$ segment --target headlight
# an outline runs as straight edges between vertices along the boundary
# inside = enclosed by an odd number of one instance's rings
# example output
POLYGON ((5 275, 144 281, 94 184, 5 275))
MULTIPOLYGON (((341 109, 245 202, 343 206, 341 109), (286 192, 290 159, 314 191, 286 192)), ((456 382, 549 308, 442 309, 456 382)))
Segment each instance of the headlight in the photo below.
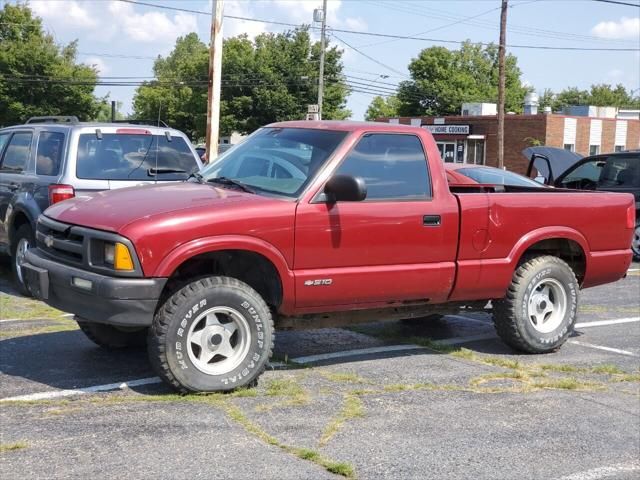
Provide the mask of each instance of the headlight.
POLYGON ((126 245, 116 242, 115 244, 111 243, 104 243, 104 259, 105 263, 112 266, 115 270, 130 271, 134 270, 134 264, 129 250, 126 245))
POLYGON ((111 243, 105 243, 104 246, 104 259, 105 263, 113 266, 115 257, 115 244, 111 243))

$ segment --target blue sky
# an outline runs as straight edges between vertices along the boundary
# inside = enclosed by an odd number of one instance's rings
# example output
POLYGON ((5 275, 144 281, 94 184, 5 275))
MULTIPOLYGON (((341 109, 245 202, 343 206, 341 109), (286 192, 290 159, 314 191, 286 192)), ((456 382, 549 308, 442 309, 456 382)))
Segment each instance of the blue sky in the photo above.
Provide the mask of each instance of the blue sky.
MULTIPOLYGON (((61 44, 79 39, 80 61, 95 65, 104 77, 152 77, 153 56, 170 53, 176 37, 195 30, 206 43, 209 38, 209 18, 205 15, 164 10, 112 0, 28 0, 29 4, 44 21, 44 26, 61 44)), ((499 0, 328 0, 328 26, 340 29, 404 35, 416 35, 440 40, 498 42, 499 0)), ((585 0, 510 0, 507 43, 516 45, 616 48, 640 48, 640 8, 585 0)), ((560 51, 511 48, 510 52, 517 56, 524 80, 541 93, 546 87, 557 91, 570 86, 587 88, 594 83, 621 83, 629 89, 640 89, 640 56, 639 52, 585 51, 560 51)), ((440 44, 454 49, 457 45, 414 40, 391 40, 348 33, 335 33, 342 39, 375 60, 370 59, 343 45, 345 73, 355 81, 376 82, 383 88, 389 88, 406 78, 408 63, 424 48, 440 44)), ((225 14, 299 24, 311 22, 313 9, 321 4, 321 0, 225 0, 225 14)), ((245 33, 253 36, 265 31, 281 31, 287 27, 230 19, 224 19, 223 30, 225 37, 245 33)), ((123 102, 125 111, 130 112, 134 87, 99 87, 95 92, 123 102)), ((210 12, 211 0, 146 0, 150 3, 210 12)), ((355 119, 361 119, 373 95, 365 93, 354 93, 349 98, 348 105, 355 119)), ((624 0, 635 4, 639 0, 624 0)))

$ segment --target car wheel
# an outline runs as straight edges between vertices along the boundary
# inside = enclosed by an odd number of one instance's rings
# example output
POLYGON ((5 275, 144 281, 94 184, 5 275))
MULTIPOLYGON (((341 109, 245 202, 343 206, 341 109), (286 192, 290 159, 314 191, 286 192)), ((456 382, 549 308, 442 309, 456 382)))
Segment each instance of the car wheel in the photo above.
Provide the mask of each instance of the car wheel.
POLYGON ((32 296, 25 282, 21 266, 24 261, 25 255, 28 249, 35 246, 35 238, 32 230, 30 224, 22 224, 17 230, 11 244, 11 259, 14 282, 16 287, 20 293, 26 296, 32 296))
POLYGON ((517 350, 529 353, 547 353, 558 349, 567 339, 572 332, 576 320, 577 312, 579 285, 573 271, 565 261, 553 256, 539 256, 524 262, 518 267, 513 276, 505 298, 494 302, 494 323, 497 333, 505 343, 517 350))
POLYGON ((640 224, 637 224, 635 228, 631 247, 633 254, 633 259, 636 261, 640 261, 640 224))
POLYGON ((236 279, 227 277, 208 277, 191 282, 168 298, 157 312, 152 326, 149 330, 148 347, 150 360, 158 375, 180 392, 205 392, 226 391, 245 386, 253 386, 264 370, 272 352, 274 337, 273 321, 270 310, 258 293, 248 285, 236 279))
POLYGON ((100 347, 111 350, 131 348, 140 348, 146 346, 147 333, 148 327, 133 327, 115 326, 91 322, 76 318, 76 320, 82 332, 93 342, 100 347))

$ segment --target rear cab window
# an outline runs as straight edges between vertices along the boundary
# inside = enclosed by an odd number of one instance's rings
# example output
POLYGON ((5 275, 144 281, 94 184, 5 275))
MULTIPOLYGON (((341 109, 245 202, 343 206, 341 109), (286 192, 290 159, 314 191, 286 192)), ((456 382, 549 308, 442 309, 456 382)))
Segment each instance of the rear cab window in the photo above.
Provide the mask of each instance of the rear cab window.
POLYGON ((370 133, 364 135, 338 168, 336 174, 360 177, 364 179, 367 187, 367 200, 423 200, 431 198, 431 187, 426 156, 420 140, 417 136, 410 134, 384 134, 370 133))
POLYGON ((103 133, 99 136, 94 133, 83 133, 79 135, 77 154, 76 176, 81 179, 104 180, 185 180, 190 174, 199 170, 199 166, 194 155, 185 140, 178 136, 171 136, 170 140, 164 135, 120 133, 103 133))

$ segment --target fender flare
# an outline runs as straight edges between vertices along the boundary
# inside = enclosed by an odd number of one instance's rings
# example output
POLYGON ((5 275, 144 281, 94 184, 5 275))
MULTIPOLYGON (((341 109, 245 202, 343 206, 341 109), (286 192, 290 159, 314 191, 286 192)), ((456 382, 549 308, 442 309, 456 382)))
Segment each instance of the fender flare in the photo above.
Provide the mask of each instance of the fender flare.
POLYGON ((578 231, 569 227, 563 226, 547 226, 529 232, 522 237, 515 245, 507 257, 511 266, 515 269, 517 263, 527 249, 539 242, 545 240, 553 239, 570 240, 578 244, 582 250, 585 260, 585 266, 587 269, 590 256, 590 247, 585 237, 578 231))
POLYGON ((283 291, 283 305, 295 301, 295 280, 294 275, 282 253, 274 245, 255 237, 240 235, 223 235, 219 236, 203 237, 182 244, 169 252, 156 268, 151 276, 158 277, 170 277, 181 264, 189 259, 201 254, 225 250, 242 250, 252 252, 263 256, 273 264, 279 274, 283 291))
POLYGON ((29 208, 28 202, 23 202, 24 198, 18 197, 17 201, 11 203, 8 208, 12 209, 7 220, 5 226, 9 242, 10 244, 12 242, 11 235, 14 229, 15 218, 21 214, 27 218, 35 234, 37 217, 40 215, 36 212, 32 212, 33 208, 29 208))

